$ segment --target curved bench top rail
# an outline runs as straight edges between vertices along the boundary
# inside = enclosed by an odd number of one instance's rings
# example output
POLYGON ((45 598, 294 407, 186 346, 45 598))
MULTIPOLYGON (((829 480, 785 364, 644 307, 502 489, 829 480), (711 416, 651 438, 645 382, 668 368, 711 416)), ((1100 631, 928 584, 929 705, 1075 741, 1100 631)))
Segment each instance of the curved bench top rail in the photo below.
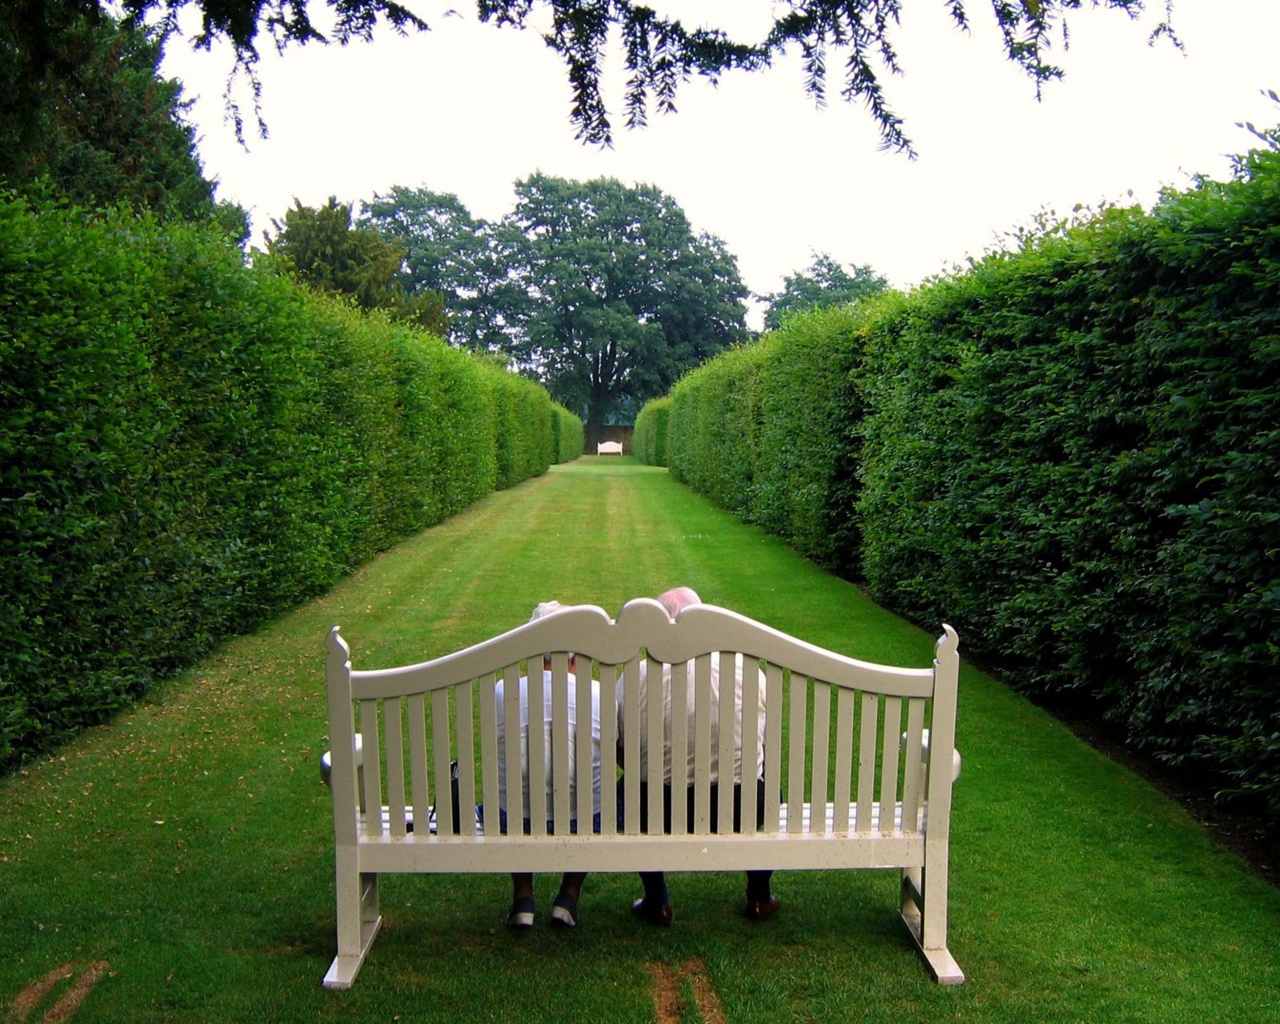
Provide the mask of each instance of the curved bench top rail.
MULTIPOLYGON (((567 607, 458 652, 418 664, 379 670, 351 671, 352 699, 388 699, 457 685, 547 653, 570 651, 606 665, 625 665, 645 647, 651 659, 678 664, 718 650, 741 653, 838 686, 902 697, 928 697, 933 696, 934 668, 909 669, 861 661, 811 645, 730 610, 706 604, 689 606, 673 622, 656 599, 637 598, 624 605, 616 622, 599 606, 582 605, 567 607)), ((349 653, 336 625, 329 634, 331 652, 349 661, 349 653)), ((956 643, 954 631, 946 627, 938 646, 956 643)))

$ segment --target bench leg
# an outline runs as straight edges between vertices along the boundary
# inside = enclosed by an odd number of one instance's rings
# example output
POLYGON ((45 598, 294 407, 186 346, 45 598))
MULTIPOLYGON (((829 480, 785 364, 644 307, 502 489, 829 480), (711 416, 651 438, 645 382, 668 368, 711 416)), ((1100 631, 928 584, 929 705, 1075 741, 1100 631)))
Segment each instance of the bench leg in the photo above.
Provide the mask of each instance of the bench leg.
POLYGON ((929 876, 918 868, 903 869, 901 888, 901 913, 903 921, 935 980, 942 985, 958 985, 964 982, 964 974, 946 946, 947 913, 945 868, 940 879, 935 878, 933 887, 929 885, 929 876))
POLYGON ((337 954, 322 982, 326 988, 345 989, 351 986, 382 924, 382 919, 379 912, 378 885, 379 876, 375 873, 358 873, 354 849, 340 849, 337 854, 337 954))

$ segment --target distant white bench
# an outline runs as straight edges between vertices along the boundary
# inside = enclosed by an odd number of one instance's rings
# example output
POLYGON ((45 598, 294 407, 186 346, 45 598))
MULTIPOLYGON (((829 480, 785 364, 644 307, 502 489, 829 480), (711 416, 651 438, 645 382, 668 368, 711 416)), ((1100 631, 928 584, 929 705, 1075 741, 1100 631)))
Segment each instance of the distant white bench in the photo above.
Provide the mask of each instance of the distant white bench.
POLYGON ((597 444, 597 454, 600 455, 614 454, 619 455, 623 454, 623 446, 622 442, 616 441, 602 441, 597 444))
MULTIPOLYGON (((930 668, 901 668, 861 662, 815 647, 723 608, 691 605, 674 622, 654 600, 636 599, 623 608, 615 622, 597 606, 568 607, 477 645, 414 666, 353 671, 348 647, 335 626, 328 639, 327 679, 336 860, 337 954, 323 981, 330 988, 350 987, 380 927, 378 883, 382 873, 715 871, 873 868, 901 870, 901 915, 938 982, 957 985, 965 978, 947 948, 948 854, 952 785, 960 767, 954 744, 959 657, 956 632, 945 625, 930 668), (741 787, 741 832, 711 833, 709 708, 711 655, 760 665, 766 683, 764 808, 759 829, 756 787, 741 787), (531 834, 486 832, 471 808, 498 805, 495 681, 504 679, 504 701, 517 699, 521 663, 540 665, 546 655, 552 663, 552 803, 541 786, 531 786, 527 809, 519 785, 508 789, 508 820, 531 819, 531 834), (566 823, 577 818, 569 786, 568 652, 577 652, 577 706, 588 703, 590 680, 580 666, 595 663, 600 686, 602 779, 624 770, 620 824, 615 786, 601 787, 601 831, 571 833, 566 823), (674 715, 672 747, 694 751, 695 786, 672 788, 671 834, 663 834, 663 744, 652 744, 641 764, 639 678, 642 658, 650 680, 669 669, 676 707, 682 688, 693 694, 696 736, 674 715), (640 781, 648 784, 647 831, 640 829, 640 781), (458 824, 450 813, 453 760, 457 762, 458 824), (694 830, 687 832, 685 797, 694 802, 694 830), (435 806, 441 811, 425 823, 414 809, 435 806), (617 764, 617 722, 621 721, 623 759, 617 764), (614 688, 623 681, 620 718, 614 688)), ((756 764, 758 672, 745 671, 742 727, 718 730, 726 745, 718 763, 731 763, 734 731, 743 737, 742 764, 756 764)), ((578 716, 577 777, 591 777, 590 716, 578 716)), ((733 821, 733 786, 718 788, 718 821, 733 821)), ((648 735, 662 735, 662 701, 648 701, 648 735)), ((530 776, 544 777, 542 744, 529 746, 530 776)), ((507 764, 520 762, 519 730, 507 730, 507 764)), ((721 722, 735 714, 731 686, 728 699, 721 722)))

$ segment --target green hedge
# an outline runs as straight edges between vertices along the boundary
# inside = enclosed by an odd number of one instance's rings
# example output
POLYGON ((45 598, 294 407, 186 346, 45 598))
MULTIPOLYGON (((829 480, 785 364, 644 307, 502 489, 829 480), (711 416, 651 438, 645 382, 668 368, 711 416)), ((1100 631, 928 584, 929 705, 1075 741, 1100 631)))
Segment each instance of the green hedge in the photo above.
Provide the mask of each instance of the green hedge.
POLYGON ((1242 179, 1167 195, 1152 212, 1113 209, 1068 229, 1047 230, 1014 253, 991 255, 958 275, 849 309, 800 316, 748 352, 737 351, 695 370, 674 389, 670 447, 672 474, 853 578, 862 577, 878 600, 933 628, 944 619, 958 626, 969 653, 999 667, 1017 687, 1117 723, 1132 742, 1280 815, 1280 649, 1273 632, 1280 615, 1280 153, 1253 154, 1242 179))
POLYGON ((571 435, 574 416, 554 406, 541 387, 477 361, 432 337, 300 290, 264 263, 247 268, 238 249, 204 228, 158 225, 123 213, 97 214, 0 194, 0 578, 5 579, 0 621, 0 768, 7 767, 122 706, 220 641, 329 586, 380 549, 467 506, 490 491, 544 471, 557 454, 554 422, 571 435))
POLYGON ((580 417, 556 403, 551 410, 551 427, 555 452, 553 460, 557 464, 571 461, 583 455, 585 442, 584 425, 580 417))
POLYGON ((856 575, 860 545, 855 508, 858 490, 858 441, 862 406, 855 371, 860 355, 858 327, 889 298, 857 306, 818 310, 792 318, 753 347, 740 348, 707 363, 680 380, 669 397, 648 404, 637 419, 637 434, 646 419, 668 413, 668 459, 673 475, 742 517, 785 539, 808 558, 844 575, 856 575))
POLYGON ((856 577, 861 544, 855 508, 859 491, 858 472, 862 405, 854 371, 859 355, 857 327, 886 300, 872 301, 857 306, 823 309, 790 321, 776 335, 762 398, 758 456, 751 519, 767 530, 783 537, 800 553, 843 575, 856 577))
POLYGON ((672 475, 727 509, 746 516, 749 511, 757 452, 755 443, 759 417, 760 374, 767 361, 767 344, 733 348, 687 374, 672 390, 671 416, 681 429, 671 432, 668 459, 672 475))
POLYGON ((632 440, 632 454, 640 461, 649 465, 664 467, 668 465, 667 450, 671 416, 672 400, 669 395, 647 402, 636 418, 632 440))
POLYGON ((1254 179, 1167 197, 1152 215, 1116 210, 1064 235, 1040 240, 1013 257, 990 257, 962 278, 921 291, 908 314, 872 333, 866 375, 872 416, 866 424, 864 522, 866 575, 873 594, 925 622, 951 615, 963 624, 972 650, 1006 665, 1019 686, 1120 722, 1131 740, 1170 762, 1212 773, 1227 792, 1264 796, 1273 814, 1280 811, 1280 694, 1274 685, 1278 659, 1272 632, 1280 606, 1280 416, 1278 312, 1280 308, 1280 160, 1261 159, 1254 179))

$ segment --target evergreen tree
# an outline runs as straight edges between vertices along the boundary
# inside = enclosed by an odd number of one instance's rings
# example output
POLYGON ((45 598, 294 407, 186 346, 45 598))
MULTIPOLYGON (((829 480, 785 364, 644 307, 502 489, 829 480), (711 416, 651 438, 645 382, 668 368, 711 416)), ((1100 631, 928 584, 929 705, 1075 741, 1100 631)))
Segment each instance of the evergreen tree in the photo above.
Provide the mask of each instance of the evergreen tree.
POLYGON ((284 221, 272 220, 275 235, 266 234, 267 252, 286 258, 298 279, 317 289, 349 295, 362 309, 385 309, 397 317, 444 337, 449 327, 440 294, 427 290, 408 297, 398 279, 406 250, 382 237, 375 229, 352 225, 352 207, 331 196, 326 205, 317 209, 304 206, 299 201, 285 214, 284 221))
MULTIPOLYGON (((11 89, 0 108, 0 181, 21 189, 43 179, 57 192, 81 204, 98 206, 122 203, 154 212, 163 219, 198 219, 214 217, 242 241, 247 232, 247 217, 238 206, 214 204, 214 184, 205 178, 196 152, 193 128, 182 120, 188 105, 181 97, 181 83, 159 76, 162 47, 159 38, 127 19, 119 22, 91 11, 63 17, 58 54, 48 57, 48 74, 33 80, 20 77, 31 70, 30 62, 14 61, 0 75, 11 89), (16 117, 14 106, 27 103, 24 118, 16 117)), ((11 41, 0 32, 0 53, 11 48, 11 41)))

